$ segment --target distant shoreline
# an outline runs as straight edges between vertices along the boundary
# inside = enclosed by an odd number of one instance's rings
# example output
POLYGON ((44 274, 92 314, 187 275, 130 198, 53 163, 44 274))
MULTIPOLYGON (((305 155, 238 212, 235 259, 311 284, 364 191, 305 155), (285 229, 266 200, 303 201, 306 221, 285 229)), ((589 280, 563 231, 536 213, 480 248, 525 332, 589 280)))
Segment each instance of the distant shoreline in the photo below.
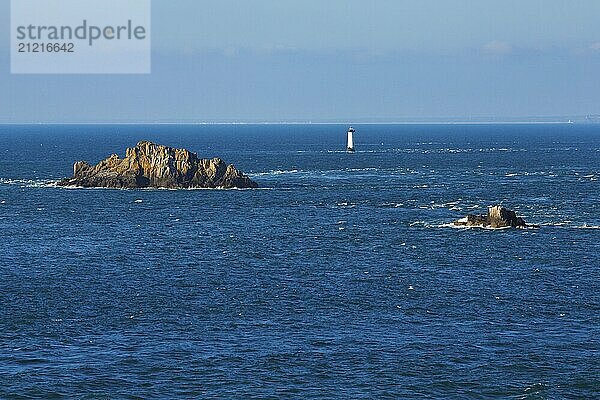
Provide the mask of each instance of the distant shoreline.
POLYGON ((17 123, 0 122, 0 126, 58 126, 73 125, 106 126, 125 125, 129 126, 140 125, 157 126, 155 125, 176 126, 199 126, 222 125, 328 125, 348 125, 350 124, 358 126, 363 125, 465 125, 580 125, 599 125, 600 121, 571 122, 565 121, 479 121, 475 122, 471 121, 441 122, 365 122, 347 121, 345 122, 63 122, 35 122, 17 123))

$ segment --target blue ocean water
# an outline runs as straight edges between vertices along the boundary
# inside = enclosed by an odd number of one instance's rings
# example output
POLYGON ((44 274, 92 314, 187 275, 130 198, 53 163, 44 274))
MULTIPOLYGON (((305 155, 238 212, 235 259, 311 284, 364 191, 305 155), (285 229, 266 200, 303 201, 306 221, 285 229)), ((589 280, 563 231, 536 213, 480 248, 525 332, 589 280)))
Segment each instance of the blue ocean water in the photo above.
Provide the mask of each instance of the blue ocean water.
POLYGON ((600 127, 592 125, 357 125, 357 153, 344 153, 346 125, 64 126, 0 126, 0 398, 317 398, 358 398, 525 399, 600 398, 600 127), (98 161, 143 139, 189 149, 204 157, 220 156, 251 175, 262 187, 257 190, 146 190, 60 189, 50 182, 70 175, 74 160, 98 161), (454 229, 446 225, 468 213, 483 213, 490 204, 504 204, 541 229, 497 231, 454 229))

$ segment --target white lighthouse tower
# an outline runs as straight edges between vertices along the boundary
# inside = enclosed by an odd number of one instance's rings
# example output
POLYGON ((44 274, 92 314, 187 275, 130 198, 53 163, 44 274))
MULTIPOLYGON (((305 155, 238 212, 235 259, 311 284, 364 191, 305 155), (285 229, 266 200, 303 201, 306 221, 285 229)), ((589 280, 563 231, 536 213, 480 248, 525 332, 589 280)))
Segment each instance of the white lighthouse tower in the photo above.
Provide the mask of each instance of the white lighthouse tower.
POLYGON ((354 135, 355 131, 351 126, 349 130, 348 129, 347 147, 347 151, 353 153, 351 152, 355 152, 354 143, 354 135))

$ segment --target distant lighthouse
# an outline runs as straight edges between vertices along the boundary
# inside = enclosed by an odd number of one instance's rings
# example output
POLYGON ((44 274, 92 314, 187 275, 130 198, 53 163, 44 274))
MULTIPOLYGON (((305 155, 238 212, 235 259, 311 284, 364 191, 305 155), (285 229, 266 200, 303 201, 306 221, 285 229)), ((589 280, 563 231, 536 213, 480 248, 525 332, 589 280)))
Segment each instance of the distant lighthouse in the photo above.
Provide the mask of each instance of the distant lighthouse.
POLYGON ((352 153, 355 152, 354 141, 354 135, 355 131, 351 126, 347 134, 347 151, 352 153))

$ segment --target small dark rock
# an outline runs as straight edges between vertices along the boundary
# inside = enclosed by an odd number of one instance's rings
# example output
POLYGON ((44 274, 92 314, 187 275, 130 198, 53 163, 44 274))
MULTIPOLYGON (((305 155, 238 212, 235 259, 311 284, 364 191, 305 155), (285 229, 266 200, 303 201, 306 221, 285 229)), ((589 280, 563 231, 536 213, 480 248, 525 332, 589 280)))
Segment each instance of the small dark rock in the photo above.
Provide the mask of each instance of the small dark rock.
POLYGON ((516 213, 501 206, 490 206, 487 215, 470 215, 460 220, 454 222, 455 226, 490 228, 498 229, 499 228, 524 228, 528 226, 523 218, 517 217, 516 213))

